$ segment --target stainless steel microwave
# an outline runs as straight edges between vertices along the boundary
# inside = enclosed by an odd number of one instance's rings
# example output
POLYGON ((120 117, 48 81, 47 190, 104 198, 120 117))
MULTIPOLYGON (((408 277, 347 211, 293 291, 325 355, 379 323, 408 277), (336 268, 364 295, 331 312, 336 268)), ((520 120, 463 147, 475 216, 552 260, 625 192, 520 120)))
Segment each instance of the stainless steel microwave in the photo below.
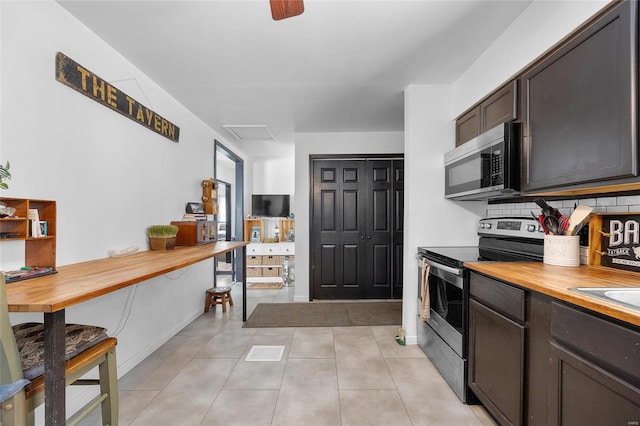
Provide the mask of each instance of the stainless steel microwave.
POLYGON ((445 198, 460 200, 481 200, 504 197, 519 194, 520 184, 520 124, 511 122, 499 125, 446 153, 445 158, 445 198))

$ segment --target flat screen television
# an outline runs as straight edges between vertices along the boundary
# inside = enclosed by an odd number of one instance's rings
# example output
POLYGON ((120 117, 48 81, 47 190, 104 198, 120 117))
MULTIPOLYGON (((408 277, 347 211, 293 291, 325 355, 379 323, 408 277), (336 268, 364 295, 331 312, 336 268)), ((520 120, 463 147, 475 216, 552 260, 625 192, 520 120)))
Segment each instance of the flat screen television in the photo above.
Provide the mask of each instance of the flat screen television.
POLYGON ((252 194, 252 208, 251 212, 252 216, 279 217, 286 217, 290 215, 290 195, 265 194, 252 194))

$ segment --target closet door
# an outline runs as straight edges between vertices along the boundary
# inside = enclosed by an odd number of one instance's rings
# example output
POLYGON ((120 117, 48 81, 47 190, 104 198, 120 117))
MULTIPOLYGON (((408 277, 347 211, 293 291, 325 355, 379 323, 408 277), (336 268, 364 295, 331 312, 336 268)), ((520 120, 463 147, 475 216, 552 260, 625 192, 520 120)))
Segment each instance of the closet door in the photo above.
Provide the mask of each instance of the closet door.
POLYGON ((392 297, 398 299, 402 299, 403 295, 403 229, 404 207, 404 160, 395 160, 392 162, 393 180, 393 221, 392 238, 393 250, 392 285, 392 297))
POLYGON ((368 298, 385 299, 402 296, 402 268, 403 160, 364 160, 317 160, 313 162, 313 202, 311 238, 312 242, 312 299, 359 299, 368 298))
POLYGON ((393 185, 393 172, 391 160, 366 161, 366 188, 367 202, 365 228, 367 263, 366 298, 391 298, 391 285, 393 253, 392 237, 393 233, 393 202, 394 198, 393 185))
POLYGON ((365 222, 366 218, 365 207, 365 163, 361 161, 319 160, 314 162, 313 175, 312 250, 311 257, 312 261, 313 299, 357 299, 366 297, 366 253, 365 222))

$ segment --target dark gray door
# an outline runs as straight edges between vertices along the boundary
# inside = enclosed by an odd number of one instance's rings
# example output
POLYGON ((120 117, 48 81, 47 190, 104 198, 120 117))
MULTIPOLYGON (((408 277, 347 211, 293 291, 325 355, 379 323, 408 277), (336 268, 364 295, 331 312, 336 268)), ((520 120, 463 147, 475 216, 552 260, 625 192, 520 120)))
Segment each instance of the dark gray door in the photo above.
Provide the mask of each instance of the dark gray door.
POLYGON ((397 178, 402 172, 402 161, 386 160, 314 160, 313 165, 313 196, 311 237, 312 241, 312 299, 348 299, 401 297, 402 280, 398 278, 402 257, 398 255, 402 246, 402 208, 396 204, 402 200, 402 178, 397 178))

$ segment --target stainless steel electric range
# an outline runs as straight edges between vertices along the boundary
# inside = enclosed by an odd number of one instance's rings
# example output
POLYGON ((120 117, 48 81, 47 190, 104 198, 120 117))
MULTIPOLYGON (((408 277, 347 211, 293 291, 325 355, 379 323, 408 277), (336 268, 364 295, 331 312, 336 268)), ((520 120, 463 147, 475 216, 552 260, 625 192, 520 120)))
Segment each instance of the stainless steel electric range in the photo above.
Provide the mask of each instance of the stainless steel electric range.
POLYGON ((466 403, 476 402, 475 397, 467 385, 467 376, 469 296, 469 270, 463 266, 464 262, 481 261, 542 261, 544 233, 538 221, 530 217, 503 217, 480 220, 477 229, 479 238, 477 246, 437 247, 419 247, 417 255, 419 271, 418 313, 423 306, 422 300, 423 294, 422 287, 423 271, 427 281, 429 300, 428 319, 418 318, 418 344, 430 359, 461 400, 466 403))

